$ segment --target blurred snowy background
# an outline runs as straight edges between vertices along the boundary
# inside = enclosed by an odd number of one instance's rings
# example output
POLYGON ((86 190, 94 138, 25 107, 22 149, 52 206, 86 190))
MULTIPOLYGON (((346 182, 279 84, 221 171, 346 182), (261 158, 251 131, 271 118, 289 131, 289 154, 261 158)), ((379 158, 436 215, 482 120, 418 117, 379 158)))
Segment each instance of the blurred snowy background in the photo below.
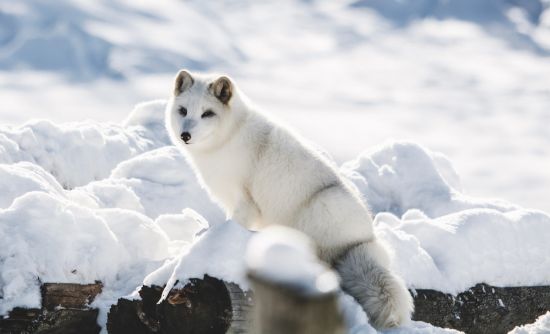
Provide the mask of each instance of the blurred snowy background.
POLYGON ((247 0, 207 1, 71 0, 3 0, 0 4, 0 124, 21 124, 32 118, 44 118, 59 122, 89 120, 121 122, 137 102, 168 97, 176 69, 228 72, 258 105, 271 112, 326 149, 340 162, 353 158, 363 149, 394 139, 412 140, 448 156, 462 179, 464 188, 470 195, 500 197, 523 206, 550 211, 550 0, 382 0, 314 1, 283 0, 267 2, 247 0))

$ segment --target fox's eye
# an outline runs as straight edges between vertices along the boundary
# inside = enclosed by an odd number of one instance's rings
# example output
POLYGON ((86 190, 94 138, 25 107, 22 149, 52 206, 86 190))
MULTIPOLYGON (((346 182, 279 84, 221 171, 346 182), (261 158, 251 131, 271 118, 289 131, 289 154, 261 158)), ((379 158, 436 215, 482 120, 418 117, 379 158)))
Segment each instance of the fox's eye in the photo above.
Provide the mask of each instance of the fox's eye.
POLYGON ((201 116, 201 118, 208 118, 216 116, 216 115, 213 111, 209 110, 205 111, 201 116))
POLYGON ((178 110, 179 114, 185 117, 187 114, 187 109, 185 107, 181 106, 180 106, 178 110))

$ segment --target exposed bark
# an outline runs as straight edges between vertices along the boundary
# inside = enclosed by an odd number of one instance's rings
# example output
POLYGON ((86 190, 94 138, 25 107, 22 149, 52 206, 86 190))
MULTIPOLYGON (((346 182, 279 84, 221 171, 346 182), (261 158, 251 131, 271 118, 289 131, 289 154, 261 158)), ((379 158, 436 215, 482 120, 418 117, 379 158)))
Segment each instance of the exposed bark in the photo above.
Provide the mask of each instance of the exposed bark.
POLYGON ((0 333, 5 334, 24 334, 31 333, 32 325, 38 318, 40 314, 40 309, 33 309, 15 308, 9 313, 8 317, 4 318, 0 317, 0 333))
POLYGON ((194 279, 181 289, 173 289, 163 303, 157 304, 162 292, 162 288, 157 286, 150 287, 144 286, 140 291, 141 300, 131 301, 120 299, 117 304, 112 306, 108 316, 107 330, 112 334, 142 334, 161 333, 165 334, 180 333, 198 334, 203 333, 227 333, 231 326, 231 333, 243 333, 246 326, 245 314, 248 306, 244 301, 249 299, 248 294, 244 292, 235 285, 225 283, 215 278, 205 276, 204 279, 194 279))
POLYGON ((455 296, 431 290, 417 290, 415 296, 415 309, 414 320, 420 320, 441 327, 453 328, 471 334, 492 334, 507 333, 516 326, 534 322, 536 318, 550 309, 550 286, 528 287, 508 287, 502 288, 490 286, 486 284, 477 284, 476 286, 455 296))
POLYGON ((0 334, 25 334, 29 333, 44 334, 99 334, 100 328, 97 324, 98 309, 89 308, 88 304, 101 292, 102 287, 101 283, 89 284, 86 285, 58 283, 47 283, 42 285, 41 289, 42 297, 42 309, 30 309, 16 308, 9 313, 8 317, 4 319, 0 319, 0 334))
POLYGON ((55 283, 45 283, 41 286, 42 304, 43 309, 53 310, 57 307, 70 308, 82 308, 90 303, 102 290, 102 285, 99 281, 93 284, 87 284, 55 283))

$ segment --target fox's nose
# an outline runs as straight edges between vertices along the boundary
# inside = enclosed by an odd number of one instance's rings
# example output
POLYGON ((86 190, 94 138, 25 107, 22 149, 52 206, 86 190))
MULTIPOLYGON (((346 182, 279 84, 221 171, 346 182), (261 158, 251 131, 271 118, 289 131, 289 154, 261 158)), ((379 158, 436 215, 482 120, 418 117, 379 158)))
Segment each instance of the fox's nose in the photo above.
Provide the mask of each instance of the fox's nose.
POLYGON ((188 132, 184 132, 182 133, 181 134, 181 138, 186 144, 191 138, 191 134, 188 132))

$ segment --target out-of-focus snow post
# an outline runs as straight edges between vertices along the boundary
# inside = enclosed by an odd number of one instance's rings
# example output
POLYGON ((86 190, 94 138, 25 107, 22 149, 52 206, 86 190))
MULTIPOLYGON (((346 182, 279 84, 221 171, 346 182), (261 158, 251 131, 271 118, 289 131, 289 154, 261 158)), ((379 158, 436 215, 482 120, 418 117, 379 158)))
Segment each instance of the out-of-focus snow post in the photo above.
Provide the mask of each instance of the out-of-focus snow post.
POLYGON ((316 257, 314 246, 311 240, 302 233, 286 227, 278 226, 268 228, 252 238, 248 247, 246 257, 248 274, 255 296, 255 303, 252 314, 252 326, 251 333, 273 334, 277 333, 294 334, 329 334, 345 333, 344 320, 337 303, 337 294, 339 290, 339 281, 336 274, 316 257))

